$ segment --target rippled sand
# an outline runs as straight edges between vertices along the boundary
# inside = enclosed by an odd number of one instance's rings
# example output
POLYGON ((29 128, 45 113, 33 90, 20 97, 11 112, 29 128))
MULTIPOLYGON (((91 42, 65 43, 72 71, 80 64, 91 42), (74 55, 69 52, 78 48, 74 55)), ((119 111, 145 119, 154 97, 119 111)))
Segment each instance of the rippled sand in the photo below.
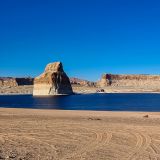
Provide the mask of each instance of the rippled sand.
POLYGON ((66 111, 44 110, 14 109, 0 109, 0 159, 29 160, 124 160, 132 160, 130 159, 139 160, 156 160, 160 159, 160 113, 120 112, 103 112, 81 111, 66 111))

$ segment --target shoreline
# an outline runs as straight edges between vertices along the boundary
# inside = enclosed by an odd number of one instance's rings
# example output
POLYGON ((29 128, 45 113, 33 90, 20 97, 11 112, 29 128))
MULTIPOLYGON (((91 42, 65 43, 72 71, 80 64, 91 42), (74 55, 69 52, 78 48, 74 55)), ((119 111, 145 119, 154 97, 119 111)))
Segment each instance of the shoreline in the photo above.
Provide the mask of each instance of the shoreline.
POLYGON ((73 117, 71 116, 78 117, 84 117, 88 116, 103 117, 121 117, 126 118, 135 117, 144 118, 143 116, 147 115, 146 114, 151 116, 153 118, 159 118, 160 121, 160 111, 155 112, 153 111, 104 111, 86 110, 68 110, 50 109, 38 109, 32 108, 34 109, 28 108, 10 108, 0 107, 0 113, 1 117, 5 113, 7 113, 7 115, 27 116, 28 115, 35 115, 52 116, 50 117, 54 116, 59 117, 57 116, 64 117, 73 117))
MULTIPOLYGON (((76 94, 96 94, 98 90, 104 89, 105 93, 159 93, 160 95, 160 90, 159 86, 155 87, 150 86, 146 87, 145 86, 143 87, 124 86, 120 86, 114 87, 116 86, 110 87, 110 86, 102 88, 100 87, 96 87, 78 86, 73 86, 73 92, 76 94)), ((20 86, 8 88, 0 88, 0 95, 29 95, 33 94, 33 86, 29 85, 24 85, 26 86, 20 86)))
POLYGON ((44 111, 61 112, 73 112, 77 113, 76 112, 78 113, 89 112, 87 113, 92 112, 96 114, 97 113, 103 114, 101 113, 105 114, 110 113, 113 113, 111 112, 115 113, 117 112, 117 114, 120 113, 124 113, 124 112, 129 114, 136 113, 143 113, 141 114, 146 113, 159 113, 160 115, 160 111, 156 112, 152 111, 110 111, 105 110, 107 111, 103 110, 105 111, 101 110, 103 111, 99 110, 68 110, 52 109, 44 109, 32 108, 34 109, 28 108, 10 108, 0 107, 0 111, 3 110, 15 110, 14 112, 16 112, 16 110, 27 110, 30 111, 35 110, 40 112, 44 111))
POLYGON ((134 91, 136 92, 108 92, 100 93, 96 92, 98 93, 93 92, 87 93, 80 93, 82 92, 72 94, 70 95, 65 94, 53 95, 49 95, 43 96, 44 95, 40 96, 34 96, 33 94, 29 94, 17 93, 7 93, 1 94, 0 92, 0 96, 8 96, 6 95, 10 96, 15 95, 13 96, 24 95, 30 95, 36 97, 51 97, 52 96, 52 97, 56 96, 54 97, 59 96, 67 96, 78 95, 82 95, 97 94, 160 94, 160 92, 138 92, 134 91))
POLYGON ((28 110, 32 111, 33 110, 42 112, 43 110, 43 112, 46 111, 64 112, 66 111, 67 112, 73 112, 77 113, 75 112, 80 113, 80 112, 84 113, 91 112, 96 114, 98 113, 102 114, 100 113, 107 113, 105 114, 110 113, 118 113, 116 114, 123 113, 131 114, 134 113, 139 113, 144 114, 159 113, 160 115, 160 111, 143 111, 139 110, 141 111, 133 110, 134 111, 125 110, 121 111, 123 110, 81 110, 75 109, 77 110, 72 109, 74 110, 68 109, 70 110, 65 109, 67 110, 61 109, 56 109, 40 108, 24 108, 12 107, 14 108, 8 107, 0 107, 0 111, 2 109, 11 110, 15 110, 13 109, 18 110, 26 110, 24 111, 28 110))

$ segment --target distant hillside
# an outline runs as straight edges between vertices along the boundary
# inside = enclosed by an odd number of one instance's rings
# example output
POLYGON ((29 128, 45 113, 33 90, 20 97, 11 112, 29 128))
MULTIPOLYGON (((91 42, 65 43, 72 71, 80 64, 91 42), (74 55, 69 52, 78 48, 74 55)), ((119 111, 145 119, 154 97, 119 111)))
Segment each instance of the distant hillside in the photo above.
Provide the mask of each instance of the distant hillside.
POLYGON ((111 74, 103 74, 101 79, 98 83, 98 85, 102 87, 109 86, 121 86, 142 87, 148 86, 151 87, 155 87, 155 88, 160 86, 160 75, 149 75, 143 74, 131 75, 123 74, 125 75, 111 74))
MULTIPOLYGON (((21 78, 5 77, 0 77, 0 87, 5 86, 12 87, 26 85, 33 85, 34 79, 35 78, 31 78, 29 77, 30 78, 25 77, 21 78)), ((88 86, 92 86, 96 85, 96 82, 92 82, 87 80, 84 80, 77 78, 72 77, 71 79, 70 77, 70 81, 72 85, 88 86)))
POLYGON ((70 77, 70 81, 72 85, 76 85, 85 86, 95 86, 96 84, 96 82, 94 82, 90 81, 77 78, 72 77, 71 79, 70 77))
POLYGON ((33 85, 33 80, 35 79, 31 78, 25 78, 27 77, 23 78, 19 78, 7 77, 0 77, 0 87, 14 87, 24 85, 33 85))

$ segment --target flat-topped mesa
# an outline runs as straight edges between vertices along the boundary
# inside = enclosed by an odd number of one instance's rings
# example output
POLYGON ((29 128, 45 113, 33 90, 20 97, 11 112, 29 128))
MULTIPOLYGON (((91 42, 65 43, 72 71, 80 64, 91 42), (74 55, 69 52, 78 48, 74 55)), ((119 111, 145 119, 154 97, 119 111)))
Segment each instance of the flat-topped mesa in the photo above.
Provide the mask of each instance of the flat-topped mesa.
POLYGON ((126 87, 124 86, 131 87, 140 87, 149 86, 154 88, 158 88, 156 87, 160 86, 160 75, 148 75, 142 74, 132 75, 134 74, 130 75, 124 74, 125 75, 108 74, 103 74, 101 79, 98 83, 98 84, 100 87, 113 86, 121 86, 126 87))
POLYGON ((46 66, 44 73, 43 73, 39 76, 34 79, 34 84, 33 95, 56 95, 73 94, 73 91, 71 86, 70 81, 68 77, 65 72, 64 73, 63 67, 61 62, 54 62, 56 63, 51 63, 46 66))

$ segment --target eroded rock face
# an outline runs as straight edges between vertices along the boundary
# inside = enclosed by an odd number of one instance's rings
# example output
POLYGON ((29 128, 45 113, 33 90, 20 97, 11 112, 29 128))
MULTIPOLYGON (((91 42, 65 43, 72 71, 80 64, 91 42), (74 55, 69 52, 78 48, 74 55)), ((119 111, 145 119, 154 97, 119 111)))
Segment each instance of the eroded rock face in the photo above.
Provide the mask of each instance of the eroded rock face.
POLYGON ((63 67, 61 62, 54 62, 56 63, 51 63, 46 66, 44 73, 34 79, 34 86, 33 95, 51 95, 68 94, 73 94, 73 93, 69 78, 68 77, 65 72, 64 73, 63 67))
POLYGON ((71 85, 76 85, 83 86, 92 87, 96 86, 96 82, 92 82, 90 81, 77 78, 71 77, 73 78, 70 78, 71 85))
POLYGON ((99 86, 102 87, 108 86, 112 85, 112 78, 110 74, 103 74, 100 81, 98 83, 99 86))
POLYGON ((17 82, 16 82, 15 78, 8 77, 6 78, 1 77, 0 80, 0 87, 14 87, 18 86, 17 82))
POLYGON ((24 77, 25 78, 20 78, 6 77, 0 77, 0 87, 14 87, 28 85, 33 85, 33 80, 35 79, 27 77, 26 78, 24 77))
POLYGON ((103 74, 101 79, 98 83, 99 86, 102 87, 111 86, 109 85, 114 86, 131 87, 147 87, 150 86, 148 87, 158 88, 156 87, 160 86, 160 75, 124 75, 108 74, 103 74))

